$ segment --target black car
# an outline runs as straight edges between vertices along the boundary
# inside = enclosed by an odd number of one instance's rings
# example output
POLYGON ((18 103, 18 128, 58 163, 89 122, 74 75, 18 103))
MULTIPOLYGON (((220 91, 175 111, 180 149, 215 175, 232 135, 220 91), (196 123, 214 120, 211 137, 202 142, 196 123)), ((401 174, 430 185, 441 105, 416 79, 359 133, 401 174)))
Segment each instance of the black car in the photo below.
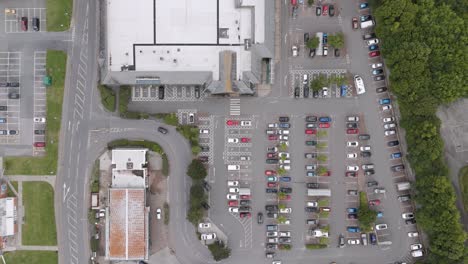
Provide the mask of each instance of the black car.
POLYGON ((318 211, 317 207, 305 207, 305 211, 310 213, 314 213, 318 211))
POLYGON ((360 16, 360 21, 363 22, 367 21, 372 20, 372 16, 370 15, 364 15, 360 16))
POLYGON ((369 140, 370 139, 370 135, 368 134, 361 134, 359 135, 358 136, 359 140, 369 140))
POLYGON ((397 140, 393 140, 395 141, 391 141, 387 142, 387 144, 389 147, 398 146, 399 145, 399 141, 397 140))
POLYGON ((340 234, 339 239, 339 246, 340 248, 344 248, 345 246, 345 239, 343 234, 340 234))
POLYGON ((206 191, 210 191, 211 189, 211 187, 207 181, 203 181, 203 187, 206 191))
POLYGON ((0 111, 6 111, 7 110, 7 106, 0 106, 0 111))
POLYGON ((407 219, 405 220, 405 224, 409 225, 410 224, 415 224, 416 222, 417 221, 413 218, 411 219, 407 219))
POLYGON ((267 188, 266 191, 266 193, 276 193, 279 191, 276 189, 267 188))
POLYGON ((405 167, 403 164, 399 164, 401 165, 396 165, 391 167, 391 170, 395 172, 403 171, 405 167))
POLYGON ((357 214, 348 214, 347 217, 349 219, 357 219, 357 214))
POLYGON ((164 86, 159 86, 158 91, 159 91, 158 94, 158 98, 162 100, 163 98, 164 100, 165 90, 164 86))
POLYGON ((345 173, 345 176, 348 177, 357 177, 357 173, 353 171, 349 171, 345 173))
POLYGON ((33 30, 35 31, 39 31, 40 29, 40 22, 39 18, 35 17, 34 16, 32 22, 33 26, 33 30))
POLYGON ((377 243, 377 241, 375 233, 369 233, 369 236, 370 242, 372 245, 376 245, 377 243))
POLYGON ((365 170, 364 173, 365 177, 366 176, 374 175, 375 174, 375 170, 373 169, 368 169, 370 170, 365 170))
POLYGON ((310 57, 312 58, 315 57, 316 51, 316 49, 310 49, 309 56, 310 57))
POLYGON ((356 123, 347 123, 346 126, 347 128, 352 129, 359 127, 358 126, 358 124, 356 123))
POLYGON ((304 43, 306 44, 309 40, 309 33, 304 33, 304 43))
POLYGON ((240 200, 240 202, 239 202, 241 206, 246 206, 251 204, 251 201, 249 200, 240 200))
POLYGON ((280 237, 278 241, 280 242, 278 243, 291 243, 291 238, 289 237, 280 237))
POLYGON ((251 207, 249 206, 241 206, 240 208, 239 206, 239 211, 242 212, 250 212, 251 211, 251 207))
POLYGON ((319 92, 317 91, 313 91, 313 98, 318 98, 319 96, 319 92))
POLYGON ((8 96, 9 99, 19 99, 20 95, 18 93, 12 92, 13 93, 9 93, 8 96))
POLYGON ((321 8, 322 7, 318 6, 316 8, 316 14, 317 16, 321 16, 322 12, 321 8))
POLYGON ((158 133, 159 132, 163 134, 167 134, 168 132, 168 130, 166 128, 162 127, 158 127, 157 131, 158 129, 158 133))
POLYGON ((360 155, 362 157, 371 157, 371 152, 367 151, 363 151, 365 152, 361 152, 360 155))
POLYGON ((203 145, 201 146, 200 147, 202 152, 208 152, 209 150, 209 146, 205 146, 203 145))
POLYGON ((278 211, 278 206, 276 205, 266 205, 265 208, 266 211, 278 211))
POLYGON ((6 82, 0 82, 0 87, 8 87, 8 83, 6 82))
POLYGON ((378 182, 376 181, 368 181, 367 183, 367 187, 369 187, 378 186, 378 182))
POLYGON ((292 193, 292 188, 286 187, 282 187, 281 189, 280 187, 280 192, 285 193, 292 193))
POLYGON ((317 116, 307 116, 306 119, 307 122, 317 122, 318 119, 317 116))
POLYGON ((289 122, 289 117, 283 116, 281 117, 279 117, 279 122, 289 122))
POLYGON ((339 49, 335 49, 334 52, 335 57, 339 57, 340 55, 340 50, 339 49))
POLYGON ((329 16, 332 17, 335 15, 335 10, 333 5, 329 5, 329 16))
POLYGON ((382 69, 376 69, 372 71, 372 74, 375 75, 379 75, 384 73, 384 70, 382 69))
POLYGON ((376 34, 374 33, 371 33, 363 35, 363 39, 366 40, 367 40, 371 39, 376 38, 376 34))
POLYGON ((314 189, 315 189, 319 188, 319 184, 317 183, 307 183, 307 188, 314 189))
POLYGON ((308 86, 306 85, 304 85, 303 91, 304 89, 303 94, 304 98, 308 98, 309 96, 309 91, 310 93, 308 86))
POLYGON ((203 208, 207 210, 211 208, 210 207, 206 202, 202 202, 201 204, 203 208))
POLYGON ((385 76, 383 75, 379 75, 374 77, 374 81, 381 81, 385 79, 385 76))
POLYGON ((45 134, 45 130, 34 130, 34 134, 39 135, 44 135, 45 134))
POLYGON ((268 218, 277 218, 278 215, 276 214, 278 213, 268 212, 267 215, 268 218))
POLYGON ((295 98, 299 98, 300 94, 300 88, 298 87, 297 86, 294 90, 294 96, 295 98))
POLYGON ((266 159, 266 163, 269 164, 276 164, 280 161, 277 159, 266 159))
POLYGON ((200 86, 195 86, 195 91, 194 89, 195 93, 195 96, 197 99, 200 98, 200 86))
POLYGON ((381 88, 377 88, 376 91, 378 93, 382 93, 386 91, 387 91, 387 87, 379 87, 381 88))
POLYGON ((259 224, 263 224, 263 213, 259 212, 257 215, 257 223, 259 224))
POLYGON ((19 82, 9 82, 8 85, 10 87, 19 87, 19 82))
POLYGON ((409 195, 406 195, 398 196, 398 200, 401 202, 403 202, 411 200, 411 195, 407 194, 409 195))

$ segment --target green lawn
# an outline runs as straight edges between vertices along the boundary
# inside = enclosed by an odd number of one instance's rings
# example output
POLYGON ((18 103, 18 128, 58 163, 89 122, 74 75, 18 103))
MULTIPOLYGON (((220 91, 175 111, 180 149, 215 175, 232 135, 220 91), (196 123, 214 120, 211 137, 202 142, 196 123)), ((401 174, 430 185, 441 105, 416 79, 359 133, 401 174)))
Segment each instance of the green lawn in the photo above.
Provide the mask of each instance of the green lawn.
POLYGON ((72 15, 73 1, 71 0, 47 0, 46 11, 46 15, 47 31, 65 31, 69 29, 72 15))
POLYGON ((25 213, 22 234, 22 241, 24 245, 57 245, 54 206, 54 194, 52 186, 45 182, 23 182, 23 201, 25 213))
POLYGON ((463 199, 464 208, 468 213, 468 166, 466 166, 461 169, 460 168, 459 177, 459 182, 462 195, 463 199))
POLYGON ((47 52, 46 65, 47 72, 52 78, 52 85, 47 88, 47 112, 46 135, 46 156, 42 157, 5 157, 4 162, 5 174, 10 175, 20 174, 25 175, 36 175, 55 174, 57 169, 58 149, 58 142, 60 130, 62 111, 62 107, 64 88, 64 81, 65 77, 67 56, 63 51, 55 51, 49 50, 47 52))
POLYGON ((25 263, 30 264, 58 264, 58 256, 57 252, 51 251, 15 251, 13 252, 8 252, 4 253, 5 260, 7 264, 21 264, 25 263))
POLYGON ((114 91, 110 88, 104 85, 98 85, 98 90, 100 91, 101 101, 101 102, 105 109, 109 111, 109 112, 113 112, 115 111, 116 103, 116 95, 114 91))
MULTIPOLYGON (((15 194, 8 185, 7 196, 9 197, 13 197, 17 196, 15 194)), ((14 181, 11 182, 11 183, 15 190, 16 191, 18 191, 18 182, 14 181)))

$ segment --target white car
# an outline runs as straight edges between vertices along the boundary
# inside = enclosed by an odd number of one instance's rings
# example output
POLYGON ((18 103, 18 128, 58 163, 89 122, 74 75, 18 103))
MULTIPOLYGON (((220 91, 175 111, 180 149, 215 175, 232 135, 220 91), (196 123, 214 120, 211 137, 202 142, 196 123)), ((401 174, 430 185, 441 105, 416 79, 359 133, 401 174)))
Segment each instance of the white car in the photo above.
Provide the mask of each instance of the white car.
POLYGON ((238 193, 239 192, 239 188, 229 188, 229 193, 238 193))
POLYGON ((411 246, 410 244, 410 249, 413 250, 417 250, 422 249, 423 245, 422 247, 422 244, 412 244, 411 246))
POLYGON ((374 189, 374 193, 382 193, 380 194, 386 193, 386 191, 383 187, 379 187, 374 189))
POLYGON ((348 122, 358 122, 359 121, 359 117, 357 116, 348 116, 347 119, 348 122))
POLYGON ((268 237, 277 237, 278 236, 278 232, 267 232, 266 235, 268 237))
POLYGON ((282 213, 291 213, 292 212, 292 208, 285 208, 281 209, 280 207, 279 212, 282 213))
POLYGON ((290 131, 288 130, 279 130, 279 134, 285 135, 289 135, 290 131))
POLYGON ((207 129, 200 129, 199 132, 201 134, 208 134, 209 132, 209 130, 207 129))
POLYGON ((396 134, 396 130, 392 129, 388 130, 384 130, 386 131, 384 132, 385 136, 395 135, 396 134))
POLYGON ((375 226, 375 229, 378 230, 384 230, 388 228, 388 225, 386 224, 379 224, 375 226))
POLYGON ((419 233, 417 232, 408 232, 407 235, 408 233, 408 237, 418 237, 419 235, 419 233))
POLYGON ((227 185, 231 187, 232 186, 239 186, 239 181, 228 181, 227 183, 229 184, 227 185))
POLYGON ((282 237, 291 237, 291 232, 289 231, 285 231, 287 232, 279 232, 279 236, 282 237))
POLYGON ((412 257, 416 258, 418 257, 422 257, 424 255, 422 250, 414 250, 416 251, 411 251, 411 253, 412 257))
POLYGON ((357 153, 348 153, 347 156, 348 159, 353 159, 357 158, 357 153))
POLYGON ((382 107, 382 111, 384 111, 392 109, 392 106, 390 105, 385 105, 383 106, 382 107))
POLYGON ((327 87, 323 87, 322 90, 322 96, 324 97, 328 97, 328 88, 327 87))
POLYGON ((306 204, 307 207, 318 207, 318 202, 314 201, 308 201, 306 204))
POLYGON ((347 166, 347 171, 358 171, 359 169, 359 167, 354 165, 350 165, 352 166, 347 166))
POLYGON ((230 200, 237 200, 238 199, 238 195, 232 194, 227 194, 227 199, 230 200))
POLYGON ((160 208, 157 208, 156 211, 156 215, 157 219, 161 219, 161 216, 162 212, 160 208))
POLYGON ((238 143, 239 141, 239 139, 237 138, 228 138, 228 143, 238 143))
POLYGON ((240 156, 240 160, 242 161, 246 161, 251 160, 251 157, 249 156, 240 156))
POLYGON ((371 65, 372 69, 375 69, 383 67, 383 64, 381 63, 375 63, 371 65))
POLYGON ((384 124, 384 128, 387 129, 395 128, 396 126, 396 124, 392 122, 393 123, 390 123, 384 124))
POLYGON ((367 146, 363 146, 359 149, 362 151, 370 151, 371 150, 371 146, 369 145, 365 145, 367 146))
POLYGON ((268 128, 278 128, 278 124, 276 123, 269 123, 268 126, 268 128))
POLYGON ((42 117, 35 117, 34 120, 35 123, 45 123, 46 122, 46 118, 42 117))
POLYGON ((249 128, 252 124, 251 121, 241 121, 240 124, 242 126, 249 126, 249 128))
POLYGON ((372 39, 367 41, 367 45, 370 46, 374 44, 378 44, 379 43, 379 39, 375 38, 377 39, 372 39))
POLYGON ((272 264, 282 264, 282 261, 276 260, 277 261, 272 261, 272 264))
POLYGON ((388 118, 383 118, 383 122, 385 123, 389 123, 395 121, 395 118, 393 117, 386 117, 388 118))
POLYGON ((325 232, 321 230, 317 229, 312 231, 314 237, 327 237, 329 236, 328 232, 325 232))
POLYGON ((289 171, 291 168, 291 166, 289 165, 280 165, 279 167, 287 171, 289 171))
MULTIPOLYGON (((281 140, 280 143, 280 145, 284 145, 283 144, 288 147, 289 147, 289 143, 288 139, 284 139, 286 140, 281 140)), ((288 138, 288 136, 279 136, 281 137, 279 138, 284 137, 288 138)))
POLYGON ((360 144, 356 141, 348 141, 347 144, 348 147, 358 147, 359 145, 360 144))
POLYGON ((229 206, 228 211, 234 213, 238 213, 239 212, 239 208, 237 207, 230 207, 229 206))
POLYGON ((216 238, 216 234, 214 233, 209 233, 207 234, 201 234, 201 240, 211 240, 216 238))
POLYGON ((413 219, 414 217, 414 213, 410 212, 408 213, 403 213, 402 216, 403 219, 413 219))
POLYGON ((293 57, 297 57, 298 55, 298 47, 294 45, 292 47, 292 53, 293 57))
POLYGON ((267 238, 267 243, 278 243, 278 238, 276 237, 269 237, 271 238, 267 238))
POLYGON ((280 223, 281 224, 286 225, 290 225, 291 223, 290 219, 286 219, 284 222, 280 223))
POLYGON ((200 229, 209 228, 211 227, 211 223, 199 223, 199 227, 200 229))
POLYGON ((284 157, 288 159, 290 158, 290 154, 286 152, 280 152, 279 155, 280 157, 284 157))
POLYGON ((291 164, 291 160, 289 159, 284 159, 286 160, 280 159, 279 162, 281 164, 291 164))
POLYGON ((348 239, 348 244, 351 245, 358 245, 360 244, 360 240, 358 239, 348 239))
POLYGON ((288 141, 289 140, 289 136, 287 135, 280 135, 279 138, 281 140, 288 141))

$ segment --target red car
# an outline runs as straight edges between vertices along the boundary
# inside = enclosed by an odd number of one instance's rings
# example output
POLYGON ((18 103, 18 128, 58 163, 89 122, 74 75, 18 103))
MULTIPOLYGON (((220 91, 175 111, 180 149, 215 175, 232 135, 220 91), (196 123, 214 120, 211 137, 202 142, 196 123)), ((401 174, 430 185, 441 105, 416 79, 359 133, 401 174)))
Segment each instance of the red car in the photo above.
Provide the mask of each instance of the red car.
POLYGON ((355 177, 358 175, 356 174, 358 173, 349 171, 345 173, 345 176, 348 177, 355 177))
POLYGON ((239 121, 237 120, 229 120, 225 123, 229 126, 235 126, 239 125, 239 121))
POLYGON ((267 187, 272 188, 277 187, 278 183, 277 185, 277 182, 268 182, 267 185, 267 187))
POLYGON ((240 198, 243 200, 250 200, 251 196, 249 195, 240 195, 240 198))
POLYGON ((232 201, 228 201, 228 205, 231 206, 237 207, 238 205, 238 201, 236 200, 230 200, 232 201))
POLYGON ((22 17, 21 20, 21 27, 23 31, 27 31, 28 29, 28 18, 26 17, 22 17))
POLYGON ((278 136, 276 135, 269 135, 268 138, 270 140, 278 140, 278 136))
POLYGON ((329 128, 330 127, 330 123, 320 123, 319 126, 319 128, 329 128))
POLYGON ((34 145, 34 147, 45 147, 45 142, 35 142, 34 145))
POLYGON ((358 134, 358 129, 347 129, 346 133, 349 134, 358 134))
POLYGON ((276 171, 272 170, 266 170, 265 173, 266 176, 276 175, 276 171))
POLYGON ((327 16, 328 14, 328 5, 323 5, 322 10, 322 16, 327 16))
POLYGON ((291 200, 291 195, 283 195, 285 196, 281 196, 280 199, 281 200, 289 200, 287 201, 291 200))
POLYGON ((241 142, 246 143, 250 142, 251 140, 251 138, 247 138, 243 137, 242 139, 241 137, 241 142))
POLYGON ((319 175, 322 176, 331 176, 331 172, 330 171, 326 171, 325 173, 319 175))
POLYGON ((247 212, 241 212, 240 214, 240 218, 250 218, 251 217, 251 213, 247 212))
POLYGON ((277 157, 277 153, 267 153, 267 158, 276 158, 277 157))
POLYGON ((380 205, 380 200, 376 199, 374 200, 370 200, 369 203, 370 206, 376 206, 380 205))
POLYGON ((316 134, 317 130, 313 129, 306 129, 305 132, 305 134, 314 135, 316 134))
POLYGON ((352 28, 354 29, 358 29, 358 19, 357 17, 353 17, 352 20, 352 28))
POLYGON ((375 57, 380 56, 380 51, 373 51, 369 53, 370 58, 371 57, 375 57))

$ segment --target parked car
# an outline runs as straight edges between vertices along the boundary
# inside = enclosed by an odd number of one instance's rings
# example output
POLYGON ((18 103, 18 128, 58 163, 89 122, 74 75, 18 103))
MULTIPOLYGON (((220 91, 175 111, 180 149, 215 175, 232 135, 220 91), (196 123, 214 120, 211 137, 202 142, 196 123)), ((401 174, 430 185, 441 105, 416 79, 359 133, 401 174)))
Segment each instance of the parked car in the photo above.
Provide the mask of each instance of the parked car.
POLYGON ((372 70, 372 74, 374 75, 378 75, 383 74, 384 70, 383 72, 383 69, 374 69, 376 70, 372 70))
POLYGON ((331 122, 331 118, 327 116, 325 117, 321 117, 319 118, 319 122, 325 123, 330 122, 331 122))
POLYGON ((375 57, 380 56, 380 51, 371 51, 373 52, 369 52, 369 57, 375 57))
POLYGON ((388 229, 388 225, 386 224, 377 224, 375 227, 376 230, 383 230, 388 229))
POLYGON ((385 105, 383 106, 382 107, 382 111, 386 111, 392 109, 392 106, 390 105, 385 105))
POLYGON ((384 133, 385 136, 395 135, 396 134, 396 130, 392 129, 388 129, 390 130, 385 130, 384 133))
MULTIPOLYGON (((375 44, 368 46, 368 48, 370 51, 374 51, 379 49, 379 46, 375 44)), ((383 70, 382 71, 383 73, 383 70)))
POLYGON ((358 134, 358 139, 361 140, 369 140, 370 139, 370 135, 368 134, 360 134, 359 136, 358 134))
POLYGON ((390 102, 392 101, 388 98, 383 98, 385 99, 380 99, 379 102, 380 105, 384 105, 392 103, 390 102))
POLYGON ((322 8, 322 16, 327 16, 328 14, 328 5, 323 5, 322 8))
POLYGON ((358 124, 356 123, 347 123, 346 126, 346 128, 350 128, 349 129, 353 128, 357 128, 358 126, 358 124))
POLYGON ((358 129, 347 129, 346 132, 348 134, 358 134, 359 130, 358 132, 358 129))
POLYGON ((369 187, 378 186, 378 182, 376 181, 368 181, 367 183, 367 187, 369 187))
POLYGON ((348 147, 358 147, 359 145, 360 144, 356 141, 348 141, 347 144, 348 147))
POLYGON ((369 7, 367 6, 369 6, 367 2, 362 2, 364 3, 360 3, 359 8, 361 9, 365 9, 369 7))
POLYGON ((369 200, 369 202, 368 202, 370 206, 377 206, 381 204, 379 203, 381 203, 379 199, 372 199, 374 200, 369 200))
POLYGON ((356 190, 348 190, 347 193, 349 195, 354 196, 358 195, 358 191, 356 190))
POLYGON ((335 15, 335 10, 334 5, 330 4, 329 7, 329 16, 332 17, 335 15))
POLYGON ((377 240, 376 235, 375 233, 369 233, 369 239, 372 245, 376 245, 377 244, 377 240))
POLYGON ((352 27, 353 29, 357 29, 359 28, 358 23, 358 19, 357 17, 353 17, 352 20, 352 27))
POLYGON ((356 233, 360 232, 360 228, 356 226, 348 226, 347 229, 348 232, 352 233, 356 233))
POLYGON ((313 58, 314 56, 315 58, 316 50, 317 49, 310 49, 309 53, 309 57, 313 58))
POLYGON ((330 128, 330 123, 320 123, 319 126, 319 128, 330 128))
POLYGON ((315 116, 306 116, 306 122, 317 122, 318 118, 315 116))
POLYGON ((316 16, 321 16, 322 12, 322 8, 319 6, 317 6, 316 9, 316 16))
POLYGON ((390 147, 398 146, 399 145, 399 141, 397 140, 393 140, 395 141, 391 141, 387 142, 387 145, 390 147))
POLYGON ((383 118, 383 122, 386 123, 394 122, 395 120, 395 118, 393 117, 385 117, 387 118, 383 118))
POLYGON ((402 216, 403 219, 413 219, 415 217, 414 214, 415 213, 410 212, 408 213, 403 213, 402 216))
POLYGON ((375 33, 369 33, 364 35, 363 34, 363 39, 366 40, 372 39, 376 37, 375 33))
POLYGON ((360 156, 364 158, 371 157, 371 152, 367 151, 363 151, 365 152, 361 152, 360 155, 360 156))
POLYGON ((381 81, 385 79, 385 76, 383 75, 379 75, 374 77, 374 81, 381 81))
POLYGON ((361 15, 360 17, 360 21, 363 22, 367 21, 372 20, 372 16, 370 15, 361 15))
POLYGON ((27 31, 28 29, 28 18, 26 17, 21 17, 21 27, 22 31, 27 31))

